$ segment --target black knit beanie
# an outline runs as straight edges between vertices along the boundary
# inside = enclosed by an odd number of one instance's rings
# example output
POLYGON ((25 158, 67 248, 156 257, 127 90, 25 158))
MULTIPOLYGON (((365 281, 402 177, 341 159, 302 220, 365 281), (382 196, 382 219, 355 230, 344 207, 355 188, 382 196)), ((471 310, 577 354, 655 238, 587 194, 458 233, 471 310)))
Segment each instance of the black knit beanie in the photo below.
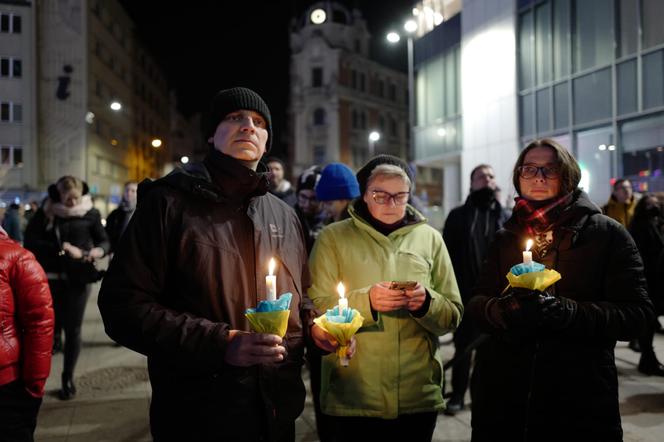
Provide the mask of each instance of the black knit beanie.
POLYGON ((366 190, 368 181, 374 169, 378 166, 383 164, 394 165, 404 170, 411 182, 411 190, 415 184, 413 175, 407 163, 399 158, 388 154, 380 154, 368 161, 356 174, 360 189, 360 194, 363 196, 366 190))
POLYGON ((265 119, 268 138, 266 145, 266 152, 270 151, 272 140, 272 130, 271 115, 268 107, 264 100, 255 92, 247 88, 241 87, 237 87, 219 91, 211 102, 209 114, 206 120, 205 133, 206 140, 214 135, 217 127, 226 115, 232 112, 244 109, 254 111, 262 115, 265 119))

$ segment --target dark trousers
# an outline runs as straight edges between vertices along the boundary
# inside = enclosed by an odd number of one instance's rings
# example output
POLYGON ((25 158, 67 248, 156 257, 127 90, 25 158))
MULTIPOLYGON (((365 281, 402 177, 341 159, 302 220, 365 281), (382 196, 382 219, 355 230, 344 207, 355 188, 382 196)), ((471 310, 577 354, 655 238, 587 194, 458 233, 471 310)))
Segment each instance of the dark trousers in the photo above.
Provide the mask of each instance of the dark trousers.
POLYGON ((470 371, 473 351, 467 348, 478 338, 479 334, 471 319, 465 315, 454 334, 454 343, 455 347, 454 364, 452 367, 452 395, 451 399, 456 402, 463 401, 469 383, 470 371))
POLYGON ((402 440, 410 442, 431 442, 436 423, 437 412, 425 412, 427 413, 407 414, 401 415, 394 419, 387 419, 364 417, 349 417, 327 416, 330 426, 330 440, 336 442, 346 441, 351 442, 365 442, 369 440, 402 440))
POLYGON ((84 314, 90 291, 89 285, 85 284, 70 284, 66 281, 50 280, 49 283, 52 294, 54 306, 56 329, 61 328, 64 332, 65 339, 63 352, 64 356, 63 373, 72 376, 81 350, 81 331, 84 314))
POLYGON ((18 380, 7 384, 0 386, 0 442, 16 442, 33 441, 33 435, 36 425, 37 416, 42 400, 41 398, 34 398, 26 391, 22 381, 18 380))
POLYGON ((320 442, 329 442, 328 436, 330 433, 330 424, 329 416, 322 414, 320 400, 321 377, 322 353, 313 346, 308 346, 307 351, 307 360, 310 373, 310 383, 314 408, 317 433, 320 442))

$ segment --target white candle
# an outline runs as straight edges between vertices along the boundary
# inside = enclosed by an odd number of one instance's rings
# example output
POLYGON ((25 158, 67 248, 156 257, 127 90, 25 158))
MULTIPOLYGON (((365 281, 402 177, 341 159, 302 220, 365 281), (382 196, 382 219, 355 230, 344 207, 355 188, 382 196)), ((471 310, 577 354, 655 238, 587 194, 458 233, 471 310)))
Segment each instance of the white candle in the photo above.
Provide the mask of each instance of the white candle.
POLYGON ((276 284, 276 275, 274 275, 274 272, 276 264, 274 258, 271 258, 269 262, 269 275, 266 276, 266 280, 267 298, 268 301, 272 301, 276 300, 276 293, 277 289, 276 284))
POLYGON ((340 315, 343 315, 346 308, 347 310, 348 307, 348 300, 345 296, 345 289, 344 284, 340 282, 337 287, 337 289, 339 296, 338 310, 340 315))
POLYGON ((532 239, 528 239, 526 245, 526 249, 523 253, 523 264, 528 265, 532 265, 533 260, 532 259, 532 253, 530 250, 531 246, 532 248, 533 241, 532 239))

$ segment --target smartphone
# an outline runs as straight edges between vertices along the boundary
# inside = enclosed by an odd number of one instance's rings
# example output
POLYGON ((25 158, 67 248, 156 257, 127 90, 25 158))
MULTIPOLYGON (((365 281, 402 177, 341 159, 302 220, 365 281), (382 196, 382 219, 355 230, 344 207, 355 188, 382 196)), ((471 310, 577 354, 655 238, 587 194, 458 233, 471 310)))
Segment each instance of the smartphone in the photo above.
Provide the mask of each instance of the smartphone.
POLYGON ((410 290, 414 289, 417 285, 417 281, 392 281, 390 285, 390 289, 397 290, 410 290))

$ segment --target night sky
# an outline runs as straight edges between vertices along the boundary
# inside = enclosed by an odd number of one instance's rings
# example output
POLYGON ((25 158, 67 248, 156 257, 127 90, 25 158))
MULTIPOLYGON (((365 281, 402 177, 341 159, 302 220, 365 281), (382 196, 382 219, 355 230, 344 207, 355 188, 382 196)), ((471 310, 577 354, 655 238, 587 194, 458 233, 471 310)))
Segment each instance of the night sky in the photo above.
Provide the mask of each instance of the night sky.
MULTIPOLYGON (((135 22, 138 34, 166 73, 170 86, 176 90, 180 110, 186 115, 206 110, 212 96, 220 89, 241 85, 254 89, 264 97, 272 111, 275 134, 275 153, 282 151, 279 132, 284 131, 289 92, 289 25, 292 16, 302 14, 306 7, 315 2, 303 0, 204 1, 196 0, 185 2, 166 2, 162 0, 119 0, 135 22)), ((341 3, 356 7, 362 11, 372 37, 372 57, 402 71, 406 71, 406 51, 404 43, 390 48, 383 37, 389 29, 399 29, 414 4, 413 0, 349 0, 341 3)))

